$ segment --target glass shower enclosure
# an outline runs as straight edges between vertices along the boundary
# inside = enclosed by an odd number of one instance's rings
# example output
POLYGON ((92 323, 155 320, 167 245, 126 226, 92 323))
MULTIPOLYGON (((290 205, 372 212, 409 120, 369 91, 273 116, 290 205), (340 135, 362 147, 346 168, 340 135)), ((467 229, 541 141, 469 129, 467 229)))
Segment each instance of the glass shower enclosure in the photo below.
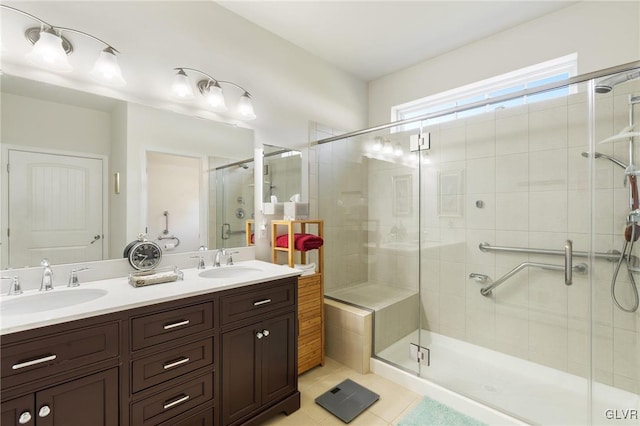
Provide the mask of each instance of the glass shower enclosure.
POLYGON ((636 178, 640 161, 640 62, 458 107, 426 116, 324 140, 316 145, 319 215, 325 219, 326 296, 374 311, 373 356, 530 424, 637 424, 640 413, 640 312, 637 293, 640 265, 636 241, 640 235, 640 214, 636 178))

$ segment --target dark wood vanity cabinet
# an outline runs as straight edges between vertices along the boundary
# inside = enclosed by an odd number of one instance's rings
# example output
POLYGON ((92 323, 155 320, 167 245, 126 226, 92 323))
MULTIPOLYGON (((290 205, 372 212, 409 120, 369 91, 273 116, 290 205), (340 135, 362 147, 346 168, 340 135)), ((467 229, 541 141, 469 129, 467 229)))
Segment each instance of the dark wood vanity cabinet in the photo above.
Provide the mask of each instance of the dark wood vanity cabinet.
POLYGON ((222 426, 241 424, 254 421, 258 422, 261 417, 280 412, 291 413, 301 406, 297 389, 297 279, 279 281, 272 284, 261 286, 258 291, 248 289, 221 297, 222 347, 221 364, 222 426), (256 417, 260 412, 265 412, 260 416, 256 417))
POLYGON ((223 355, 222 390, 224 396, 222 410, 223 418, 222 425, 227 426, 250 415, 261 408, 296 391, 296 370, 292 370, 293 365, 295 340, 291 337, 294 329, 295 316, 292 312, 223 333, 222 338, 223 355))
POLYGON ((88 425, 103 426, 115 426, 119 425, 118 412, 118 368, 109 370, 77 379, 18 398, 2 403, 2 426, 18 426, 22 425, 35 426, 84 426, 88 425))
POLYGON ((2 372, 2 425, 57 426, 183 426, 244 425, 257 424, 280 412, 291 413, 300 407, 300 395, 297 389, 297 277, 292 277, 124 311, 2 336, 1 346, 2 372))
POLYGON ((69 327, 70 323, 17 333, 2 338, 2 410, 2 425, 57 426, 84 426, 88 425, 107 426, 119 426, 119 350, 120 346, 119 323, 115 321, 99 324, 88 321, 75 323, 75 328, 69 327))

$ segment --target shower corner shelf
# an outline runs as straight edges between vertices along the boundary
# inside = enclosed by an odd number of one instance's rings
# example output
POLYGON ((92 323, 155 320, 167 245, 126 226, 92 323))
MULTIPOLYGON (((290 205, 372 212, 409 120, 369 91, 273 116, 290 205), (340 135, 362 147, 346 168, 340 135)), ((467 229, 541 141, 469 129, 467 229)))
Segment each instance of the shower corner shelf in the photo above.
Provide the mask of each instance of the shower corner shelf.
MULTIPOLYGON (((298 280, 298 322, 299 326, 298 339, 298 375, 317 366, 324 366, 325 360, 324 309, 324 298, 323 247, 318 247, 317 252, 317 268, 315 274, 300 276, 298 280)), ((271 241, 272 263, 278 263, 278 255, 284 251, 287 255, 287 263, 289 267, 294 267, 295 255, 294 235, 297 230, 302 233, 306 233, 309 228, 315 229, 317 236, 323 238, 324 220, 271 220, 271 241), (276 241, 279 227, 285 228, 288 236, 288 248, 276 247, 276 241)), ((298 251, 301 264, 306 264, 308 260, 306 252, 298 251)))

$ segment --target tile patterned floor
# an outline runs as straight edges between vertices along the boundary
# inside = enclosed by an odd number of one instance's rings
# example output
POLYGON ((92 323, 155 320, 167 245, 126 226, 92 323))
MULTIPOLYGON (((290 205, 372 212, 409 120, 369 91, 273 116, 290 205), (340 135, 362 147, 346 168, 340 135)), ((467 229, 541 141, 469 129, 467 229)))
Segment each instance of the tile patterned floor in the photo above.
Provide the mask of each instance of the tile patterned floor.
POLYGON ((282 414, 264 424, 270 426, 290 426, 345 425, 342 421, 314 402, 315 398, 339 383, 348 378, 379 394, 381 398, 367 410, 354 419, 349 425, 360 426, 387 426, 394 425, 421 400, 422 396, 375 374, 360 374, 349 368, 327 357, 324 367, 317 367, 299 376, 299 389, 301 393, 301 408, 289 416, 282 414))

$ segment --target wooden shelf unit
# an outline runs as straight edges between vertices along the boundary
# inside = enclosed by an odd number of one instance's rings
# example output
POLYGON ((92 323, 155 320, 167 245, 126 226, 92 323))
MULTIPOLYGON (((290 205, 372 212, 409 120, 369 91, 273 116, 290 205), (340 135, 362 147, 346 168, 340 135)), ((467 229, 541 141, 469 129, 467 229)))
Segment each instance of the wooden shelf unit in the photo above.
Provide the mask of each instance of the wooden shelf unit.
POLYGON ((246 246, 250 246, 254 245, 254 241, 252 241, 252 237, 254 234, 255 220, 251 219, 250 220, 246 220, 245 225, 245 230, 246 246))
MULTIPOLYGON (((325 342, 324 329, 324 300, 323 247, 316 249, 318 253, 316 272, 310 275, 300 276, 298 280, 298 325, 299 329, 298 342, 298 375, 314 367, 324 365, 325 342)), ((279 253, 286 253, 288 266, 294 267, 297 253, 301 264, 306 264, 308 260, 307 253, 295 250, 294 233, 312 233, 324 239, 323 220, 272 220, 271 225, 271 241, 272 263, 279 263, 278 258, 279 253), (288 248, 275 246, 279 228, 281 232, 288 235, 288 248)))

